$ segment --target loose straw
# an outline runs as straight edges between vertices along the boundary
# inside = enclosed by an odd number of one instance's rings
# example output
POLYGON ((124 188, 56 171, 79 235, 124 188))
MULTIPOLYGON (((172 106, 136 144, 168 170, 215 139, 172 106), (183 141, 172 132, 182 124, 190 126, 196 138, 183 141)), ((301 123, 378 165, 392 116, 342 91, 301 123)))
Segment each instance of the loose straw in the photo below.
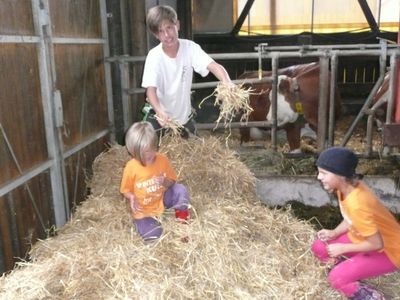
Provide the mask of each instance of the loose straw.
POLYGON ((171 119, 170 119, 166 121, 155 115, 156 120, 160 122, 164 123, 164 128, 167 128, 171 130, 171 134, 174 136, 180 136, 180 133, 183 128, 183 126, 175 120, 171 119))
POLYGON ((216 122, 217 124, 216 128, 220 121, 223 120, 226 128, 233 121, 234 117, 241 113, 240 122, 247 122, 250 114, 253 110, 250 105, 250 96, 253 90, 251 88, 245 89, 242 84, 240 85, 229 85, 219 83, 212 94, 203 99, 199 105, 199 108, 205 100, 213 96, 215 96, 214 106, 220 106, 220 113, 218 118, 216 122))

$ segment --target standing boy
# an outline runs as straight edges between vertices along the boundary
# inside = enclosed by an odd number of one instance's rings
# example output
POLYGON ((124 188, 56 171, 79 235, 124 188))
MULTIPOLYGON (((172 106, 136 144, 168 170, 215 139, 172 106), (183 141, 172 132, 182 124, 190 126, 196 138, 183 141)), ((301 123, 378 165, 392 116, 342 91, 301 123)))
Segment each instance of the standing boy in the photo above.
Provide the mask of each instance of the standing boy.
POLYGON ((176 12, 172 7, 164 5, 158 5, 149 10, 147 16, 147 25, 152 34, 160 41, 160 44, 150 50, 146 58, 142 82, 142 87, 146 88, 146 92, 147 100, 152 108, 147 120, 151 123, 156 130, 165 126, 167 122, 174 121, 181 125, 186 129, 183 133, 187 136, 187 131, 196 135, 196 129, 192 114, 191 99, 191 89, 193 74, 193 70, 204 77, 211 73, 224 84, 232 84, 229 75, 223 66, 215 62, 208 54, 203 51, 199 45, 192 41, 178 38, 178 34, 180 27, 176 12))

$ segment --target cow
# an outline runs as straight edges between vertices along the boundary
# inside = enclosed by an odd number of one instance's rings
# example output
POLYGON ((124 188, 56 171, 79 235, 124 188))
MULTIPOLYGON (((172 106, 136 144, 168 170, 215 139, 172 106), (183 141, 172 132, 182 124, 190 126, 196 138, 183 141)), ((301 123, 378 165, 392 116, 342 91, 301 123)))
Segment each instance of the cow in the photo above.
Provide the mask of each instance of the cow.
MULTIPOLYGON (((312 130, 317 131, 318 121, 319 85, 319 75, 320 71, 319 64, 315 63, 304 64, 292 66, 278 70, 277 97, 277 126, 285 130, 290 150, 293 153, 300 152, 300 146, 301 130, 304 126, 307 123, 312 130)), ((250 100, 250 105, 254 111, 249 116, 248 121, 267 121, 272 123, 270 106, 272 95, 271 91, 272 87, 272 83, 260 83, 246 84, 245 82, 244 86, 249 87, 253 90, 250 100)), ((335 118, 339 117, 341 110, 341 98, 336 88, 335 90, 335 118)), ((250 141, 251 133, 251 128, 240 128, 241 139, 241 143, 250 141)), ((246 72, 239 76, 239 79, 244 80, 250 78, 258 78, 258 71, 246 72)), ((270 71, 263 71, 262 77, 270 77, 272 72, 270 71)))

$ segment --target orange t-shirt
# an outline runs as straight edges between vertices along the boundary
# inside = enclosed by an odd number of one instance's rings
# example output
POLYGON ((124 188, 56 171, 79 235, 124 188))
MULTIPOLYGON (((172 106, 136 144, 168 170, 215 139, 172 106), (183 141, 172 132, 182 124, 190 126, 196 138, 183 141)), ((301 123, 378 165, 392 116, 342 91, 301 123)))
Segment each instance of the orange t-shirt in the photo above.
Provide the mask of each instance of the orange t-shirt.
POLYGON ((177 180, 177 176, 166 156, 162 154, 157 153, 153 164, 145 166, 135 159, 128 161, 124 169, 120 188, 120 192, 123 194, 129 192, 134 193, 138 206, 142 209, 131 214, 136 219, 140 219, 146 217, 160 216, 164 210, 163 198, 165 190, 165 187, 156 183, 154 177, 162 175, 166 176, 167 178, 175 181, 177 180))
POLYGON ((400 225, 392 214, 369 188, 361 181, 350 194, 344 199, 342 194, 338 191, 339 204, 343 218, 350 224, 350 228, 348 234, 349 239, 354 243, 358 243, 362 241, 367 237, 379 232, 382 238, 384 245, 383 250, 394 265, 400 268, 400 225))

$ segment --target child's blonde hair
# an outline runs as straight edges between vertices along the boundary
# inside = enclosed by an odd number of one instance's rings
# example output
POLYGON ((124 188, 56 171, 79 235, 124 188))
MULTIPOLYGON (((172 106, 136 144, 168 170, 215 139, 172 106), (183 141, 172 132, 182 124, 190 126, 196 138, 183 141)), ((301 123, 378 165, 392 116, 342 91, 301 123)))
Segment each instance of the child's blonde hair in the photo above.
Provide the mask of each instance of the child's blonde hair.
POLYGON ((177 23, 177 14, 175 10, 170 6, 166 5, 159 5, 153 7, 149 9, 146 20, 147 26, 152 33, 156 35, 158 32, 161 25, 163 21, 168 21, 175 24, 177 23))
POLYGON ((125 136, 125 141, 126 147, 131 156, 140 162, 143 166, 145 165, 144 154, 145 151, 150 149, 155 150, 157 149, 157 139, 158 141, 157 135, 153 127, 149 122, 145 121, 141 121, 133 124, 128 130, 125 136))

